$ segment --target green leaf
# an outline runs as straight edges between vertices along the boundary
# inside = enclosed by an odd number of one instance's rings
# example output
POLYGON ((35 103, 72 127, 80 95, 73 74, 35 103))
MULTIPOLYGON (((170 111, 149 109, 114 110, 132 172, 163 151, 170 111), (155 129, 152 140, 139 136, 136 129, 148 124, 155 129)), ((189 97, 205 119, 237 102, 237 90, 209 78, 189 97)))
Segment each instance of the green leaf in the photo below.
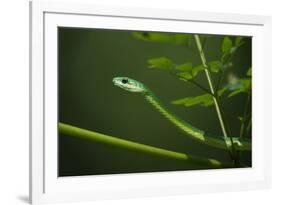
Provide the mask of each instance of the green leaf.
POLYGON ((192 76, 194 76, 195 77, 199 72, 204 70, 206 68, 202 65, 203 64, 199 65, 193 68, 192 71, 192 76))
POLYGON ((150 59, 148 60, 149 68, 153 68, 167 70, 172 68, 173 64, 173 63, 169 58, 165 57, 158 57, 160 58, 156 58, 150 59))
POLYGON ((197 75, 200 71, 204 70, 204 69, 203 65, 198 65, 200 66, 193 67, 191 62, 187 62, 183 64, 179 64, 179 65, 173 63, 172 60, 166 57, 158 57, 160 58, 156 58, 150 59, 148 61, 148 66, 149 68, 158 69, 169 71, 173 74, 174 74, 182 80, 187 80, 191 79, 197 75))
POLYGON ((244 89, 249 90, 251 87, 251 79, 249 78, 241 78, 243 79, 239 79, 238 82, 239 83, 241 84, 244 89))
MULTIPOLYGON (((223 55, 222 53, 221 61, 223 64, 227 63, 227 62, 231 57, 231 56, 235 54, 238 49, 244 42, 242 41, 243 39, 244 38, 239 36, 235 38, 234 43, 233 42, 230 37, 225 37, 223 40, 222 47, 223 55)), ((223 65, 223 67, 227 67, 224 65, 223 65)), ((232 63, 230 62, 228 62, 228 63, 232 63)))
POLYGON ((178 75, 180 78, 187 79, 191 79, 193 78, 192 73, 192 63, 188 63, 190 62, 184 64, 178 65, 176 67, 177 72, 178 70, 178 75))
POLYGON ((172 60, 166 57, 158 57, 160 58, 156 58, 150 59, 148 61, 148 67, 151 68, 166 70, 172 70, 178 77, 186 79, 190 79, 196 76, 200 71, 204 69, 205 68, 201 65, 194 67, 193 67, 191 62, 185 62, 187 63, 177 65, 172 62, 172 60))
POLYGON ((232 97, 237 95, 238 94, 243 93, 247 93, 251 91, 251 79, 249 78, 245 78, 237 80, 237 82, 230 84, 229 84, 226 86, 227 88, 230 92, 228 95, 228 97, 232 97))
POLYGON ((191 72, 193 67, 192 68, 192 63, 188 62, 177 66, 176 65, 176 69, 180 71, 186 71, 191 72))
POLYGON ((243 40, 242 42, 243 37, 239 36, 235 38, 235 46, 238 47, 243 44, 243 40))
MULTIPOLYGON (((175 105, 182 105, 186 107, 189 107, 198 105, 205 106, 205 107, 210 106, 214 104, 213 97, 213 96, 207 93, 202 95, 197 96, 189 97, 184 98, 172 101, 171 103, 175 105)), ((221 96, 222 96, 227 89, 225 88, 218 90, 218 95, 221 96)))
POLYGON ((228 59, 226 58, 230 55, 229 54, 223 53, 220 60, 224 65, 225 59, 228 59))
POLYGON ((188 107, 194 106, 196 105, 209 106, 213 104, 213 99, 212 95, 208 94, 204 94, 202 95, 191 97, 189 97, 172 101, 172 104, 177 105, 182 105, 188 107))
POLYGON ((170 33, 152 32, 132 32, 132 35, 136 38, 142 40, 153 42, 162 42, 180 44, 189 44, 190 40, 192 36, 191 34, 176 34, 170 33))
POLYGON ((180 79, 187 80, 194 78, 193 77, 191 73, 192 72, 182 72, 177 75, 180 79))
POLYGON ((186 80, 191 79, 196 76, 199 72, 205 69, 203 65, 199 65, 195 67, 192 67, 192 63, 186 63, 178 66, 176 66, 176 69, 179 71, 178 76, 181 78, 186 79, 188 79, 186 80))
POLYGON ((224 37, 222 45, 222 51, 224 54, 229 53, 230 53, 232 46, 232 40, 228 37, 224 37))
POLYGON ((248 76, 252 76, 252 68, 250 67, 247 72, 246 75, 248 76))
POLYGON ((222 63, 219 61, 212 61, 208 63, 208 65, 210 69, 210 71, 215 72, 219 72, 222 68, 222 63))
POLYGON ((238 95, 236 94, 245 93, 245 90, 241 89, 237 90, 236 90, 232 92, 228 95, 228 97, 232 97, 238 95))

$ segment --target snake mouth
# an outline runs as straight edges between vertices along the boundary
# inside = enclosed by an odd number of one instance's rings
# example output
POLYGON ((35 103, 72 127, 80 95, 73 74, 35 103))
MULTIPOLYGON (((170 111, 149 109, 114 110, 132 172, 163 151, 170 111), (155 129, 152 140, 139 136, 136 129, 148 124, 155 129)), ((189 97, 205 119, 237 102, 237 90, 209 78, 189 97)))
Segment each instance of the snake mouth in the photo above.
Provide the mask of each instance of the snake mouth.
POLYGON ((119 78, 113 78, 113 80, 112 81, 115 86, 121 87, 122 83, 121 85, 120 80, 119 78))
POLYGON ((114 77, 112 81, 114 85, 117 85, 117 81, 114 77))
POLYGON ((112 81, 114 85, 122 89, 127 90, 127 88, 122 82, 120 79, 121 78, 116 77, 115 79, 114 77, 112 81))

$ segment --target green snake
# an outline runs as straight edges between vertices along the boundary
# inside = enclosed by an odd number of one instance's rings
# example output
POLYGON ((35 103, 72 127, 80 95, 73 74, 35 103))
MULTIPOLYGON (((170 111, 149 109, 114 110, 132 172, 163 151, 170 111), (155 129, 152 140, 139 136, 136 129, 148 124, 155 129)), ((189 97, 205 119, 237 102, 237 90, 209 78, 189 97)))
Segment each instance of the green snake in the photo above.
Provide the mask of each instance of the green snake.
MULTIPOLYGON (((199 142, 218 148, 223 149, 228 149, 229 146, 231 146, 231 140, 229 137, 225 138, 211 137, 206 135, 203 131, 199 129, 194 127, 188 123, 177 116, 166 108, 151 90, 146 86, 142 83, 136 80, 126 77, 114 77, 113 80, 114 85, 132 93, 138 93, 142 94, 148 103, 149 103, 157 110, 167 119, 186 134, 199 142)), ((245 139, 238 138, 232 137, 233 143, 236 150, 251 150, 251 142, 245 139)))

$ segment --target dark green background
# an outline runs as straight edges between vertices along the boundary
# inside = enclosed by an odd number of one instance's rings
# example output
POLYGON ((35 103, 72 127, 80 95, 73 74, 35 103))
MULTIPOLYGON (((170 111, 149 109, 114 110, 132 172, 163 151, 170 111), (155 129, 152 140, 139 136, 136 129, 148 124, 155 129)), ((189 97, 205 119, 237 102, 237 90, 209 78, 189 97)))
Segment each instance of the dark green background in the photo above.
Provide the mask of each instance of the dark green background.
MULTIPOLYGON (((155 43, 143 41, 134 38, 129 31, 65 28, 58 29, 59 44, 59 121, 79 127, 133 141, 181 152, 225 161, 229 161, 229 155, 224 151, 208 147, 190 139, 162 116, 149 104, 144 100, 143 96, 127 92, 113 85, 112 78, 116 76, 126 76, 141 81, 151 89, 170 110, 194 126, 204 130, 208 133, 218 136, 222 135, 217 117, 214 108, 198 107, 187 108, 170 104, 170 101, 185 97, 203 94, 201 90, 183 81, 179 80, 166 72, 147 69, 147 59, 156 57, 165 56, 172 58, 176 63, 183 63, 189 61, 196 65, 201 63, 195 45, 191 44, 189 48, 185 46, 166 43, 155 43)), ((200 167, 177 161, 130 151, 67 136, 59 136, 59 176, 67 176, 124 173, 158 171, 204 169, 209 167, 200 167)), ((243 95, 224 100, 224 106, 227 111, 228 121, 231 126, 231 133, 234 137, 239 135, 239 121, 231 116, 241 114, 247 97, 243 95)), ((234 67, 230 70, 238 76, 243 76, 251 64, 251 38, 248 38, 234 58, 234 67)), ((223 36, 211 36, 205 46, 205 51, 208 60, 218 60, 221 55, 221 44, 223 36)), ((242 156, 242 162, 251 165, 251 154, 244 152, 242 156)), ((205 75, 200 75, 195 79, 207 87, 205 75)))

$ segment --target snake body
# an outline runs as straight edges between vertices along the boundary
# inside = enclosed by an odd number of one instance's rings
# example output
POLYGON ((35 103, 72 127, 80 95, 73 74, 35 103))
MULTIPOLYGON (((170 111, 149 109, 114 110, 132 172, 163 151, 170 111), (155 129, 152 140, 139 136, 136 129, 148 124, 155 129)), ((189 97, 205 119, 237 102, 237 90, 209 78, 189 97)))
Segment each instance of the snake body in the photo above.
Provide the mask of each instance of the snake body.
MULTIPOLYGON (((177 116, 166 108, 152 91, 142 83, 136 80, 126 77, 117 77, 113 78, 113 84, 127 91, 137 93, 141 93, 144 97, 148 103, 149 103, 160 113, 167 119, 186 134, 199 142, 218 148, 223 149, 228 149, 228 146, 231 146, 231 141, 229 137, 225 138, 211 137, 206 135, 204 131, 194 127, 188 123, 177 116)), ((237 138, 233 137, 232 138, 236 150, 251 150, 251 142, 237 138)))

